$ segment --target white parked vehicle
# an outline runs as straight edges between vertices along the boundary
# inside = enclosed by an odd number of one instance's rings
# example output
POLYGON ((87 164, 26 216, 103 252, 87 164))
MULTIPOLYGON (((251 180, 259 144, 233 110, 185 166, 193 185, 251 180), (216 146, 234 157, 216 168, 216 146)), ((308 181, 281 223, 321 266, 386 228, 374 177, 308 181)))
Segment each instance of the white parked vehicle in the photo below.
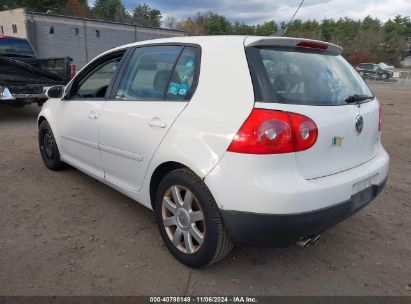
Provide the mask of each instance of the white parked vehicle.
POLYGON ((384 186, 389 170, 389 158, 381 143, 381 107, 359 75, 342 57, 340 47, 324 42, 291 38, 269 37, 222 36, 218 37, 183 37, 141 42, 119 47, 99 56, 82 69, 66 87, 52 87, 48 92, 49 99, 38 117, 40 150, 45 165, 55 171, 67 163, 100 180, 155 211, 161 235, 170 252, 181 262, 192 267, 203 267, 218 261, 228 254, 234 244, 247 245, 284 246, 297 242, 302 246, 315 242, 319 234, 359 210, 375 198, 384 186))

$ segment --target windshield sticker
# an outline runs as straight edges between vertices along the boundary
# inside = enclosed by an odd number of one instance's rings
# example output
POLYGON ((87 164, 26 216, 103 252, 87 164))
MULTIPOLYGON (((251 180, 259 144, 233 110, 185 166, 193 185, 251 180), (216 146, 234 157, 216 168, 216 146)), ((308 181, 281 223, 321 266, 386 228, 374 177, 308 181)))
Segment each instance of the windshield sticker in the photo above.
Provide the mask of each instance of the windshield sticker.
POLYGON ((178 95, 183 95, 183 96, 187 95, 189 89, 189 85, 187 84, 180 84, 178 92, 178 95))
POLYGON ((189 70, 193 67, 194 63, 194 62, 192 59, 188 61, 187 62, 185 66, 185 69, 188 70, 189 70))
POLYGON ((175 95, 177 95, 179 92, 180 85, 175 83, 170 83, 168 89, 168 93, 175 95))

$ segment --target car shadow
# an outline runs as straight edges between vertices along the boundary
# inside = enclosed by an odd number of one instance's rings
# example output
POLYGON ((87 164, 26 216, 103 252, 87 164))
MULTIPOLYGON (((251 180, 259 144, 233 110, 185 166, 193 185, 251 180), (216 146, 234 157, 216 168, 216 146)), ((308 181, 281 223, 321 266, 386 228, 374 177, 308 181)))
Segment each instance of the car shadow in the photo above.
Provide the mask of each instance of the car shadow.
POLYGON ((22 107, 14 107, 10 106, 0 103, 0 124, 1 122, 12 121, 18 121, 20 120, 25 121, 29 119, 36 119, 41 109, 42 108, 35 105, 29 105, 22 107))

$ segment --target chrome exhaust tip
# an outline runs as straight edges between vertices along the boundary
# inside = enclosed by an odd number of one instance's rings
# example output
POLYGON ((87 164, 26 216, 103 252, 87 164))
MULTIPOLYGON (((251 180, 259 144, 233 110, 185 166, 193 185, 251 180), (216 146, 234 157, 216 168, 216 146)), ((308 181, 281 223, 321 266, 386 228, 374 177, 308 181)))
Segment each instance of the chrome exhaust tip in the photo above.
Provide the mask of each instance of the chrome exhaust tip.
POLYGON ((301 248, 305 248, 309 245, 313 245, 317 242, 320 237, 320 234, 319 234, 306 238, 301 239, 296 242, 295 241, 295 245, 301 248))
POLYGON ((300 239, 299 241, 295 242, 295 245, 298 247, 302 248, 306 248, 310 243, 311 239, 310 238, 306 238, 304 239, 300 239))
POLYGON ((313 245, 319 240, 320 236, 320 234, 316 234, 318 235, 315 235, 310 238, 310 242, 308 242, 312 245, 313 245))

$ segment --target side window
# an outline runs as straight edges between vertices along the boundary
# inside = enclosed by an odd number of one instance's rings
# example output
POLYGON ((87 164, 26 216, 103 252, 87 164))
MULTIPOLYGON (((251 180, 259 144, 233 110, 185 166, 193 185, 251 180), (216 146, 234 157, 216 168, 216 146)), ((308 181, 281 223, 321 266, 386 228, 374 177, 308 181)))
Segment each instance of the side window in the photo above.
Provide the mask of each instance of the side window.
POLYGON ((197 55, 197 49, 194 47, 185 47, 176 65, 173 75, 172 79, 170 81, 165 98, 167 100, 188 100, 192 92, 195 81, 195 77, 198 75, 197 70, 199 67, 197 55))
POLYGON ((76 90, 72 94, 71 99, 77 99, 104 98, 110 82, 116 71, 122 57, 118 57, 103 63, 90 72, 82 79, 78 85, 76 90))
POLYGON ((116 99, 121 100, 162 100, 168 84, 171 78, 171 82, 180 82, 178 74, 174 73, 171 75, 175 63, 183 48, 182 46, 150 46, 144 47, 136 48, 129 62, 120 82, 116 95, 116 99))

